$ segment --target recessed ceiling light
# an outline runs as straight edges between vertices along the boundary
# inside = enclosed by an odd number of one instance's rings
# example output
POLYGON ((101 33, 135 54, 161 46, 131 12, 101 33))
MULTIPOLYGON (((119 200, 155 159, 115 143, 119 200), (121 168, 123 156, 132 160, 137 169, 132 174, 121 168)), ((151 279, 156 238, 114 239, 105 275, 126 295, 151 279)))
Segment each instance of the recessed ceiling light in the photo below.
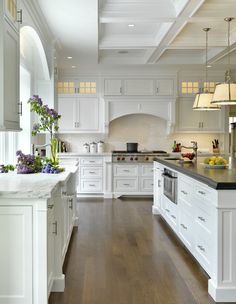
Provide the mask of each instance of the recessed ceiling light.
POLYGON ((211 68, 213 66, 211 65, 207 65, 207 68, 211 68))
POLYGON ((128 51, 126 50, 121 50, 117 52, 120 54, 128 54, 128 51))
POLYGON ((67 56, 67 59, 72 59, 72 57, 71 56, 67 56))
POLYGON ((128 27, 135 27, 135 24, 128 24, 128 27))
POLYGON ((72 68, 76 68, 76 66, 74 65, 72 65, 72 68))

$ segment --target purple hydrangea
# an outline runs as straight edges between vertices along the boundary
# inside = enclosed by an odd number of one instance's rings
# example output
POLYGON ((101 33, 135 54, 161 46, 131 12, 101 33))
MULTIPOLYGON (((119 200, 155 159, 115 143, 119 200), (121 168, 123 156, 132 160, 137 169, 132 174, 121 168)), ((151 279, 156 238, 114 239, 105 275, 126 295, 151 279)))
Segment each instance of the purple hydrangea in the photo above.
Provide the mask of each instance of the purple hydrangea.
POLYGON ((34 131, 38 131, 40 127, 40 124, 38 123, 34 123, 33 125, 33 129, 34 131))

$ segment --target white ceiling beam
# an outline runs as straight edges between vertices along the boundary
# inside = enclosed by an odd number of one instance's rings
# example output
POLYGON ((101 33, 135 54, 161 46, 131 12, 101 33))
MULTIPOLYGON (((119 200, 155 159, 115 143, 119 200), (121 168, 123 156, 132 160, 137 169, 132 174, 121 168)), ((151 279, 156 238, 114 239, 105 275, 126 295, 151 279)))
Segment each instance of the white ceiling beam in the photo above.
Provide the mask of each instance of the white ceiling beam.
POLYGON ((166 49, 168 45, 172 42, 179 33, 182 30, 189 20, 200 7, 204 2, 206 0, 190 0, 189 2, 181 13, 178 19, 172 26, 168 32, 164 37, 158 46, 156 46, 156 50, 154 52, 150 57, 147 62, 148 63, 156 63, 162 55, 166 49))
POLYGON ((178 18, 166 17, 157 17, 151 18, 147 16, 135 16, 137 17, 131 16, 132 17, 126 16, 102 16, 99 18, 99 22, 103 24, 104 23, 161 23, 171 22, 172 23, 176 21, 177 19, 178 18))

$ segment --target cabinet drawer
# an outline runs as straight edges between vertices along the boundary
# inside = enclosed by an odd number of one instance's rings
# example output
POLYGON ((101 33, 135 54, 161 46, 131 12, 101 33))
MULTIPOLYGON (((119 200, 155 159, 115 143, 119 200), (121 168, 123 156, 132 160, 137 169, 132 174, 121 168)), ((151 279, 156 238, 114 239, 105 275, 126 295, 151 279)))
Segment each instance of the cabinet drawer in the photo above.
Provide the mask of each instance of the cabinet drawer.
POLYGON ((131 179, 127 179, 115 178, 114 181, 114 191, 117 192, 137 192, 138 190, 138 179, 136 178, 131 179))
POLYGON ((81 179, 80 184, 81 187, 80 188, 81 192, 91 193, 99 193, 103 192, 102 181, 103 180, 95 180, 91 179, 89 180, 85 179, 81 179))
POLYGON ((138 166, 119 165, 114 165, 114 176, 132 176, 137 177, 138 175, 138 166))
POLYGON ((82 157, 84 158, 80 158, 80 165, 103 165, 103 158, 101 157, 82 157))
POLYGON ((191 249, 193 245, 193 241, 192 237, 194 233, 193 228, 193 220, 189 214, 188 212, 184 212, 182 209, 180 213, 179 211, 179 235, 182 240, 187 247, 191 249))
POLYGON ((204 230, 199 227, 196 231, 195 234, 195 256, 201 265, 209 275, 211 271, 211 235, 204 230))
POLYGON ((180 178, 179 177, 178 188, 178 194, 179 198, 183 199, 183 200, 187 201, 188 204, 191 204, 191 198, 193 190, 193 185, 189 182, 184 179, 180 178))
POLYGON ((213 213, 214 211, 212 206, 206 201, 195 200, 194 205, 195 203, 195 219, 196 223, 205 229, 206 229, 207 232, 211 233, 212 229, 212 219, 213 213))
POLYGON ((93 167, 89 166, 91 167, 81 167, 80 170, 80 177, 83 178, 102 178, 103 174, 103 168, 101 167, 93 167))
POLYGON ((210 201, 214 199, 214 195, 213 191, 210 191, 212 190, 204 186, 197 184, 194 187, 194 194, 198 199, 202 200, 206 200, 210 201))
POLYGON ((141 168, 141 175, 144 176, 148 176, 152 177, 153 176, 154 168, 153 170, 153 165, 142 165, 141 168))
POLYGON ((153 190, 153 179, 151 178, 141 178, 140 181, 140 186, 141 192, 151 192, 152 194, 153 190))

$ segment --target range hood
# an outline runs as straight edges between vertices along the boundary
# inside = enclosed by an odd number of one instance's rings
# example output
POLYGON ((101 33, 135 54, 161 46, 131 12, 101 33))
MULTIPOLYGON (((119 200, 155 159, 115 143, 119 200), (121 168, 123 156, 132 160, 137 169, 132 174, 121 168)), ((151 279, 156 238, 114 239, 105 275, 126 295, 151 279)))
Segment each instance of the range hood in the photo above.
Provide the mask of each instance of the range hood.
POLYGON ((175 123, 175 99, 161 100, 128 100, 115 100, 105 101, 106 111, 105 110, 106 115, 105 120, 105 128, 108 130, 109 123, 113 120, 123 116, 134 114, 145 114, 154 116, 166 120, 166 130, 167 134, 171 133, 174 127, 175 123))

